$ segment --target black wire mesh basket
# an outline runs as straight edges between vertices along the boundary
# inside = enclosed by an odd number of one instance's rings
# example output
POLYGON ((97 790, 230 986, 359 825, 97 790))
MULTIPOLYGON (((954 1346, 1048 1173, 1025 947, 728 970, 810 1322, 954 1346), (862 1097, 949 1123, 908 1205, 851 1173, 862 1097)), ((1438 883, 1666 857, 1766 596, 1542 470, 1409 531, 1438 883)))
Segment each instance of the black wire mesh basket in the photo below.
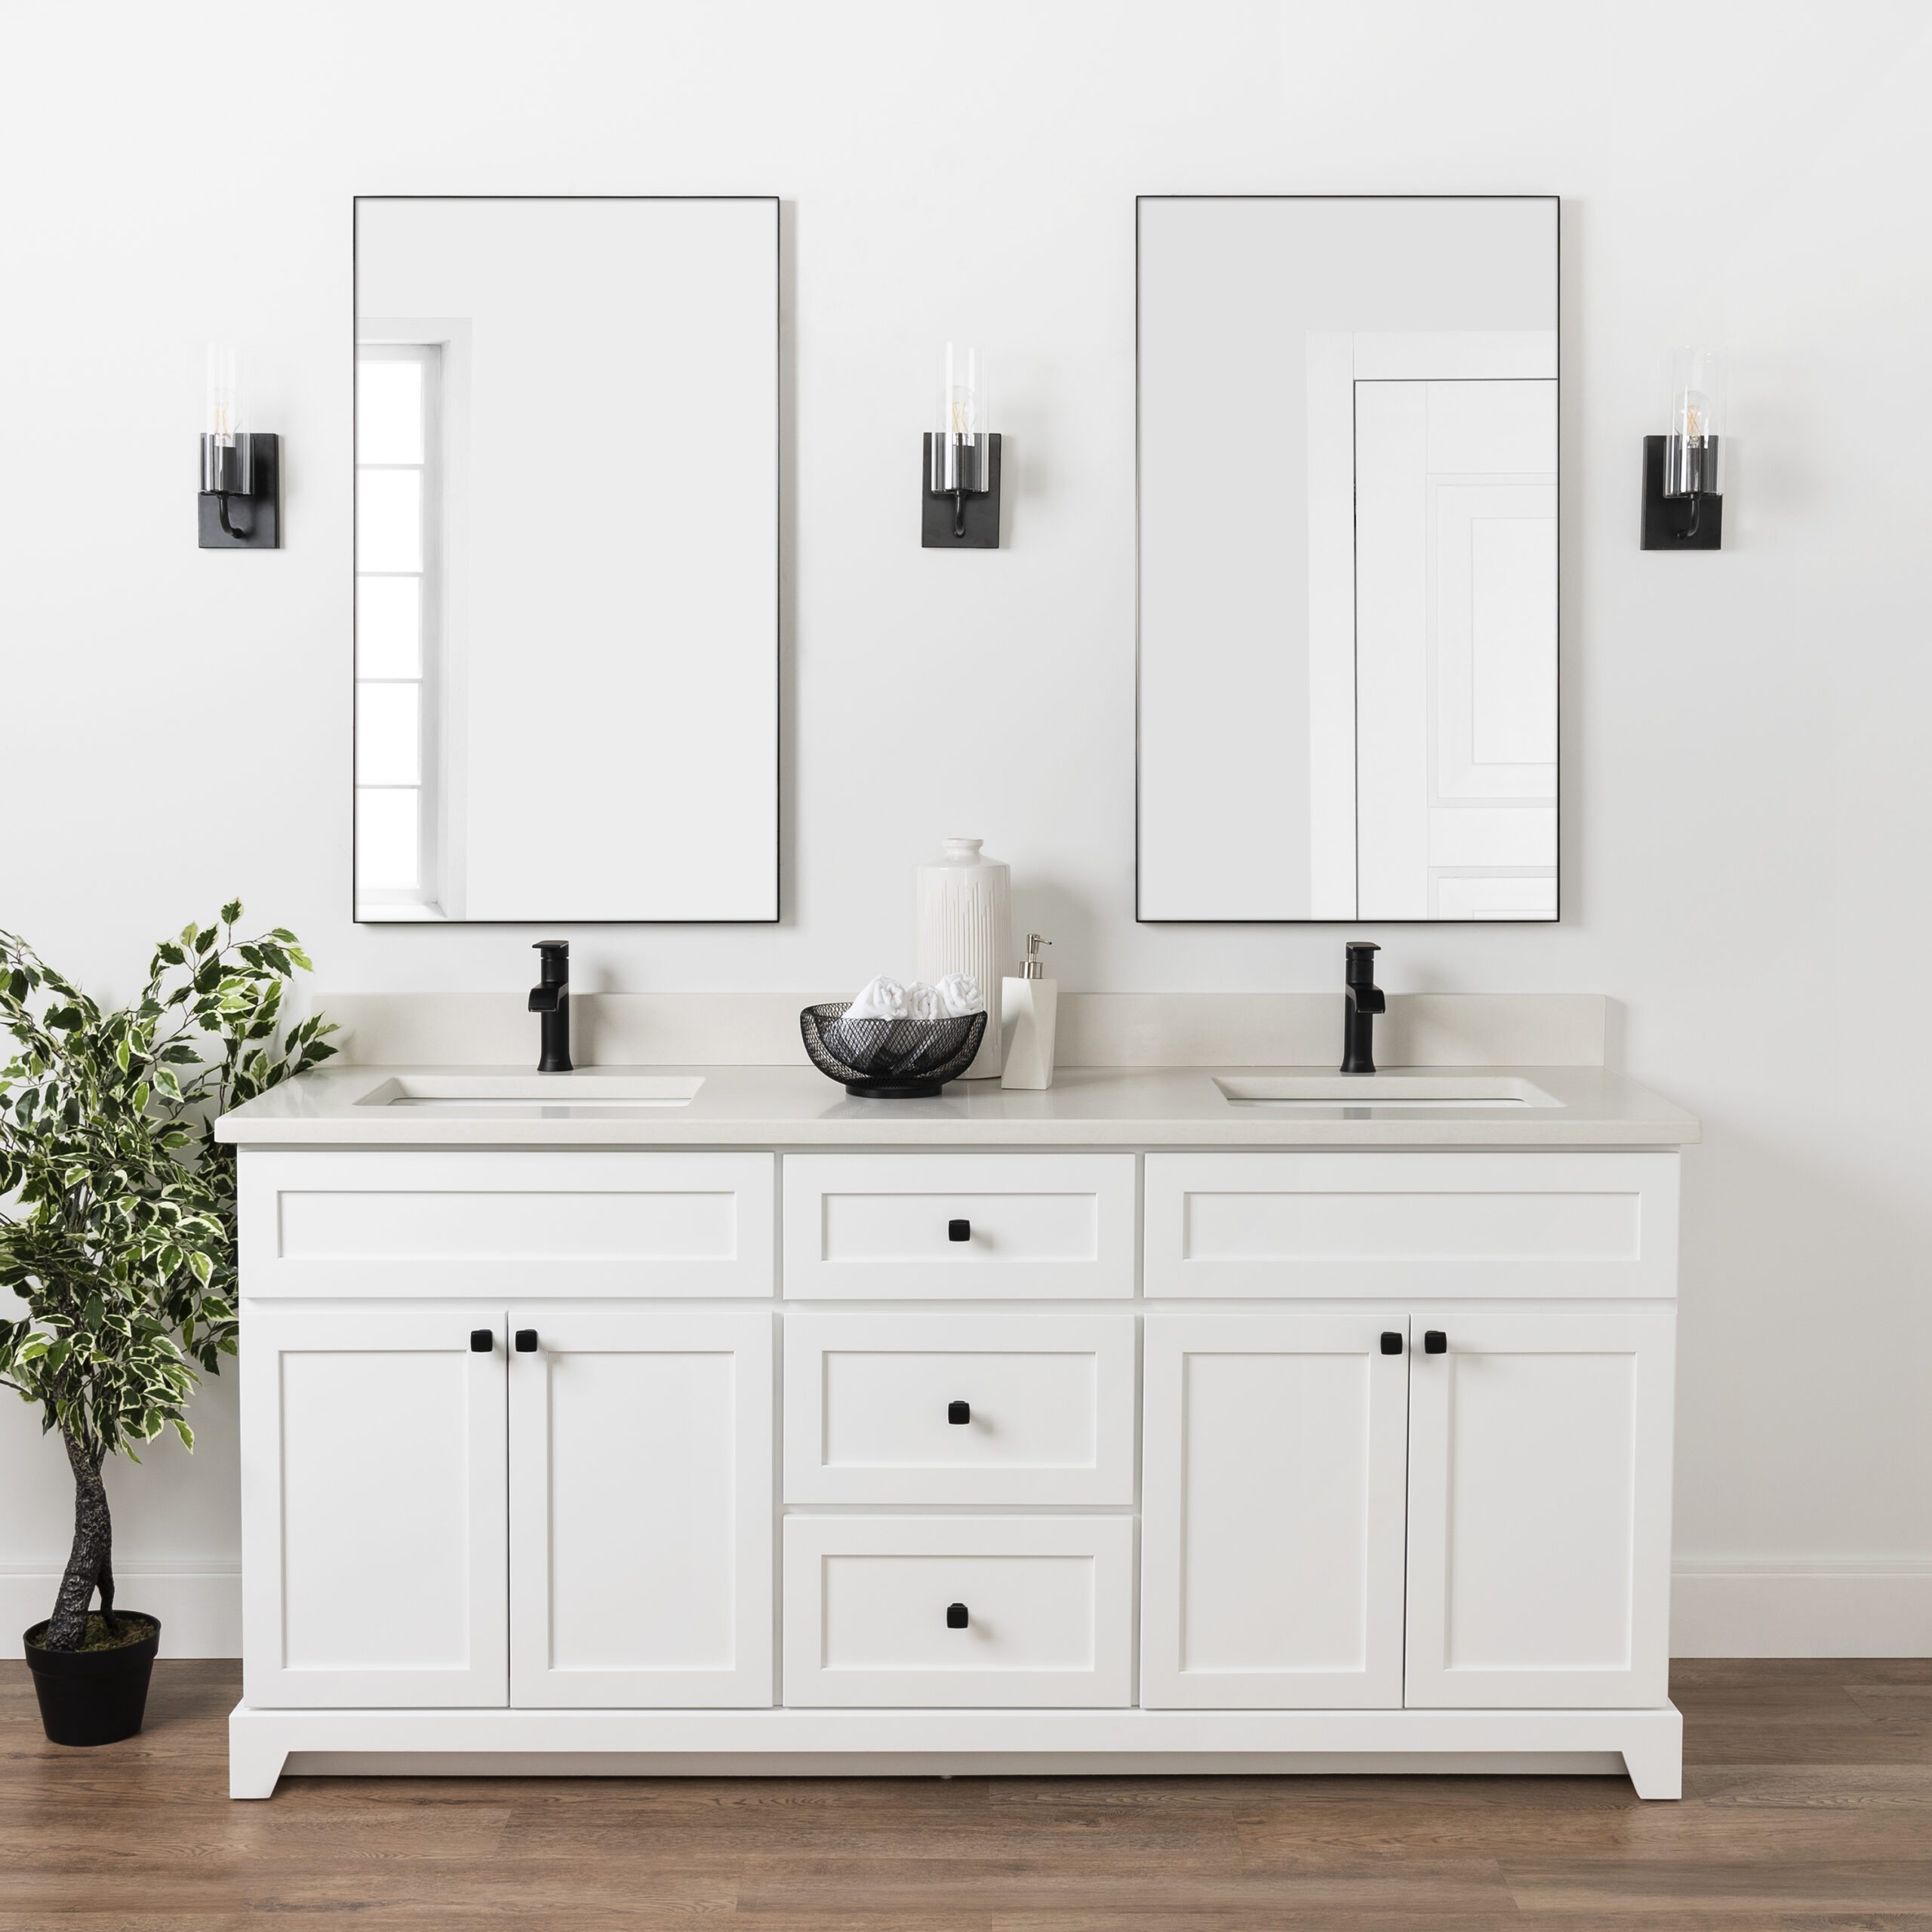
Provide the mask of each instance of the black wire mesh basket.
POLYGON ((805 1049, 815 1066, 856 1097, 889 1099, 932 1097, 939 1094, 944 1084, 963 1074, 979 1051, 989 1017, 985 1012, 932 1020, 844 1018, 850 1001, 808 1006, 799 1015, 805 1049))

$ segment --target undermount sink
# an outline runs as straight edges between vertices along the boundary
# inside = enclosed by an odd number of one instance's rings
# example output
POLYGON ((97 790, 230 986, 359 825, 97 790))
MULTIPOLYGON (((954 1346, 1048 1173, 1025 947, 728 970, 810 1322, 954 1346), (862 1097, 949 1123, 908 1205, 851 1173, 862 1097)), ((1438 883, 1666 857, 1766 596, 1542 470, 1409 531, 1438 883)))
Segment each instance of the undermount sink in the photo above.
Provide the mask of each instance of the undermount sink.
POLYGON ((1289 1108, 1378 1107, 1390 1109, 1555 1107, 1562 1104, 1528 1081, 1514 1077, 1472 1075, 1435 1075, 1395 1072, 1364 1075, 1215 1076, 1216 1084, 1230 1104, 1289 1108))
POLYGON ((703 1085, 703 1076, 614 1075, 589 1070, 568 1073, 398 1075, 384 1081, 362 1097, 357 1105, 449 1111, 539 1112, 547 1114, 561 1108, 577 1114, 587 1109, 678 1107, 688 1105, 703 1085))

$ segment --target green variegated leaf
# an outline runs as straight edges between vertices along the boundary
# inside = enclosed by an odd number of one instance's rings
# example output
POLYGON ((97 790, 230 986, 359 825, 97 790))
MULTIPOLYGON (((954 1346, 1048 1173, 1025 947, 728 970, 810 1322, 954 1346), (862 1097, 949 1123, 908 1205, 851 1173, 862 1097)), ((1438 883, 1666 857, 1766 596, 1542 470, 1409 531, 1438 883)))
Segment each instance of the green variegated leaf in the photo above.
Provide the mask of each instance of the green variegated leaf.
POLYGON ((155 949, 137 1002, 106 1012, 13 936, 0 932, 0 1038, 11 1036, 12 1053, 0 1058, 0 1287, 17 1297, 24 1312, 17 1321, 0 1315, 0 1382, 39 1407, 43 1429, 66 1431, 94 1457, 125 1452, 171 1426, 192 1446, 184 1413, 197 1379, 236 1352, 234 1149, 214 1141, 211 1121, 221 1112, 321 1057, 316 1021, 277 1038, 284 978, 303 955, 285 928, 257 937, 235 934, 241 903, 229 903, 217 926, 192 924, 155 949))

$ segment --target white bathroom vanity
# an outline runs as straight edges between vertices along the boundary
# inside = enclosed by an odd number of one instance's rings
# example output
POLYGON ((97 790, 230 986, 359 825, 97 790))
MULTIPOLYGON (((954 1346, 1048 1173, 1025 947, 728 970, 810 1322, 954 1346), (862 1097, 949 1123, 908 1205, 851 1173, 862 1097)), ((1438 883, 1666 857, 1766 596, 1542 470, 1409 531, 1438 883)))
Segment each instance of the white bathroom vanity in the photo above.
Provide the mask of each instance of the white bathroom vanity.
POLYGON ((1336 1770, 1626 1771, 1646 1798, 1678 1795, 1681 1726, 1666 1684, 1678 1147, 1698 1137, 1688 1115, 1598 1067, 1432 1068, 1347 1081, 1312 1069, 1066 1068, 1044 1093, 956 1087, 934 1102, 860 1102, 803 1066, 604 1068, 569 1075, 358 1066, 303 1078, 221 1123, 241 1151, 245 1690, 230 1725, 233 1795, 266 1797, 283 1771, 917 1774, 1336 1770))

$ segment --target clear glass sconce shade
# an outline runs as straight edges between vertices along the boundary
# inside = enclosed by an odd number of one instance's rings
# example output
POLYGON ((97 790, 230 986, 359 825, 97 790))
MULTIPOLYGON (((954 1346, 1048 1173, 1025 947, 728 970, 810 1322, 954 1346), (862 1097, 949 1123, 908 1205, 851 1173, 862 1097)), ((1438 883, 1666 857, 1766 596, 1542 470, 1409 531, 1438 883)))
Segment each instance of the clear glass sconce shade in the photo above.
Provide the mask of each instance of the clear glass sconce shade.
POLYGON ((941 383, 939 425, 933 440, 931 488, 936 491, 981 493, 990 487, 989 449, 986 439, 992 428, 985 360, 977 349, 946 343, 941 383))
POLYGON ((206 358, 206 402, 203 433, 227 442, 245 432, 247 429, 239 354, 232 346, 209 343, 206 358))
POLYGON ((1672 367, 1671 414, 1666 442, 1664 494, 1667 498, 1722 494, 1726 401, 1724 360, 1721 350, 1685 346, 1675 352, 1672 367))
POLYGON ((207 349, 205 419, 201 441, 201 491, 207 494, 247 496, 252 493, 251 447, 248 436, 240 358, 232 346, 210 343, 207 349))

